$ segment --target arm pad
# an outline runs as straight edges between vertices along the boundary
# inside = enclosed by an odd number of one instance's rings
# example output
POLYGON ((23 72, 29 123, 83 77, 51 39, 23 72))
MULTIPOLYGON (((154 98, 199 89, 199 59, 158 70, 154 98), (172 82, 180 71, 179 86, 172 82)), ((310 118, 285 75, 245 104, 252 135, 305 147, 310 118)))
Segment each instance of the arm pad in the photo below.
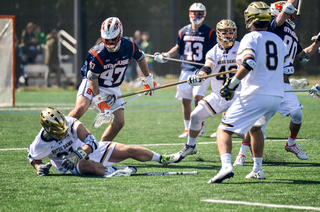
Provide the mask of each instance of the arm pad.
POLYGON ((304 51, 303 51, 299 58, 299 60, 301 63, 305 63, 309 61, 310 58, 308 57, 304 51))
POLYGON ((92 152, 96 150, 98 148, 99 144, 99 143, 92 134, 88 134, 84 140, 83 142, 87 145, 88 145, 92 148, 92 152))
POLYGON ((200 71, 204 71, 207 75, 211 74, 212 70, 211 67, 207 66, 203 66, 200 70, 200 71))
POLYGON ((250 57, 245 59, 244 60, 242 64, 248 71, 250 71, 254 69, 256 65, 256 63, 254 59, 255 58, 250 57))
POLYGON ((146 57, 144 52, 142 50, 141 53, 142 51, 142 56, 137 60, 136 61, 138 62, 144 60, 145 58, 146 57))
POLYGON ((87 74, 87 78, 91 81, 92 80, 98 79, 100 77, 95 74, 90 70, 89 70, 87 74))

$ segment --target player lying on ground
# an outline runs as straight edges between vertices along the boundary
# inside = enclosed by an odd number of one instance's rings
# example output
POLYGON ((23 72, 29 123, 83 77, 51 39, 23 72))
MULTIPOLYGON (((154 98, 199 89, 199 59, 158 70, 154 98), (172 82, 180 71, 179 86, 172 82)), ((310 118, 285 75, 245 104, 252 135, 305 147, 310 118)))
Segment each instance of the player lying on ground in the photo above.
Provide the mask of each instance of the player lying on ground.
MULTIPOLYGON (((210 49, 206 55, 206 61, 204 66, 199 71, 198 75, 190 75, 188 78, 188 84, 192 86, 197 86, 202 84, 204 80, 200 80, 198 76, 203 76, 209 74, 233 70, 237 70, 236 55, 239 46, 239 42, 235 40, 237 36, 237 28, 235 23, 230 20, 221 20, 216 27, 216 33, 219 43, 215 45, 212 49, 210 49)), ((212 93, 201 100, 199 102, 198 106, 192 111, 190 123, 188 131, 188 140, 183 149, 179 152, 169 156, 173 156, 173 160, 170 160, 165 163, 170 163, 172 162, 177 163, 179 162, 188 155, 196 154, 197 150, 196 145, 196 141, 201 128, 201 124, 203 120, 211 116, 214 116, 227 110, 236 98, 236 97, 229 101, 219 95, 219 91, 226 81, 229 76, 221 75, 216 77, 212 77, 206 80, 211 82, 212 93)), ((230 73, 229 77, 234 76, 234 73, 230 73)), ((235 95, 239 97, 239 94, 235 95)), ((238 88, 239 92, 240 88, 238 88)))
POLYGON ((135 167, 122 170, 111 166, 114 164, 130 158, 143 162, 150 161, 155 161, 161 163, 167 160, 166 156, 159 154, 140 146, 130 146, 115 142, 109 141, 98 142, 86 127, 78 120, 64 115, 56 109, 51 107, 48 107, 41 111, 40 120, 42 128, 31 145, 28 148, 28 159, 31 164, 36 170, 39 176, 45 176, 49 175, 49 170, 52 165, 58 172, 65 174, 69 169, 72 174, 82 176, 86 175, 111 176, 119 176, 124 175, 129 176, 132 171, 136 171, 135 167), (52 163, 43 164, 43 159, 48 157, 52 163))

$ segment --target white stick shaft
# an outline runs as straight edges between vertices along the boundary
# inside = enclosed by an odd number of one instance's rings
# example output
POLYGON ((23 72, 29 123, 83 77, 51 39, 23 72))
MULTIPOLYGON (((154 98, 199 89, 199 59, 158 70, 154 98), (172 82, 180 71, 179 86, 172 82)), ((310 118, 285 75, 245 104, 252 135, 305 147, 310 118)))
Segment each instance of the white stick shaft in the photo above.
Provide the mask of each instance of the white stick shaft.
POLYGON ((151 172, 140 174, 132 174, 135 175, 145 175, 149 176, 158 175, 195 175, 199 173, 197 171, 193 171, 191 172, 151 172))
POLYGON ((123 103, 114 109, 109 111, 112 113, 121 108, 125 105, 135 100, 143 95, 143 93, 142 93, 138 95, 123 103))
MULTIPOLYGON (((190 61, 181 60, 173 58, 166 58, 166 60, 172 60, 170 61, 180 62, 187 63, 200 66, 204 66, 204 64, 190 61)), ((148 57, 156 57, 154 55, 148 54, 144 54, 148 57)))
POLYGON ((300 16, 301 14, 301 10, 302 0, 299 0, 297 12, 297 16, 300 16))

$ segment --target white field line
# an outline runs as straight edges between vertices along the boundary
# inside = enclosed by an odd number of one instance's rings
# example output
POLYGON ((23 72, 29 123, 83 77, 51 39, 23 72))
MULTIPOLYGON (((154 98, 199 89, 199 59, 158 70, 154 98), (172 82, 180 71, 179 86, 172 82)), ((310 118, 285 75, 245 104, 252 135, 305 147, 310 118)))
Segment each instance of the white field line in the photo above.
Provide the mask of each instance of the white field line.
POLYGON ((270 204, 252 202, 236 201, 223 200, 207 199, 202 199, 204 200, 199 200, 203 202, 220 203, 232 204, 241 205, 257 206, 266 207, 277 208, 281 208, 305 210, 311 210, 320 211, 320 207, 301 206, 289 205, 270 204))
MULTIPOLYGON (((161 144, 134 144, 130 146, 169 146, 182 145, 185 143, 163 143, 161 144)), ((27 150, 27 148, 9 148, 5 149, 0 149, 0 151, 24 150, 27 150)), ((214 144, 218 143, 215 141, 213 142, 201 142, 197 143, 197 145, 214 144)), ((276 142, 285 141, 288 139, 272 140, 268 140, 268 139, 264 141, 267 142, 276 142)), ((303 141, 316 140, 320 140, 318 139, 296 139, 296 141, 303 141)), ((240 143, 243 141, 233 141, 233 143, 240 143)))

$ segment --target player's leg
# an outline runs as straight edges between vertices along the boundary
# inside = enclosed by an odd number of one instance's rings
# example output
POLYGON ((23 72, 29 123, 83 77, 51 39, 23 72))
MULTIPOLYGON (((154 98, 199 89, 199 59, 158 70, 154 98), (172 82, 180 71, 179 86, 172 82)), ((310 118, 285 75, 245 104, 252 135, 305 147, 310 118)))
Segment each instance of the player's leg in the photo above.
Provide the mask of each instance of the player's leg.
POLYGON ((114 140, 114 139, 120 131, 124 125, 125 124, 124 117, 124 109, 119 109, 113 113, 114 117, 114 121, 108 126, 104 132, 101 137, 101 141, 110 141, 114 140))
POLYGON ((92 161, 93 160, 82 160, 78 163, 78 167, 75 168, 80 171, 81 175, 95 175, 102 176, 109 172, 109 173, 113 173, 111 172, 116 170, 110 170, 111 167, 109 168, 102 165, 101 163, 92 161))

